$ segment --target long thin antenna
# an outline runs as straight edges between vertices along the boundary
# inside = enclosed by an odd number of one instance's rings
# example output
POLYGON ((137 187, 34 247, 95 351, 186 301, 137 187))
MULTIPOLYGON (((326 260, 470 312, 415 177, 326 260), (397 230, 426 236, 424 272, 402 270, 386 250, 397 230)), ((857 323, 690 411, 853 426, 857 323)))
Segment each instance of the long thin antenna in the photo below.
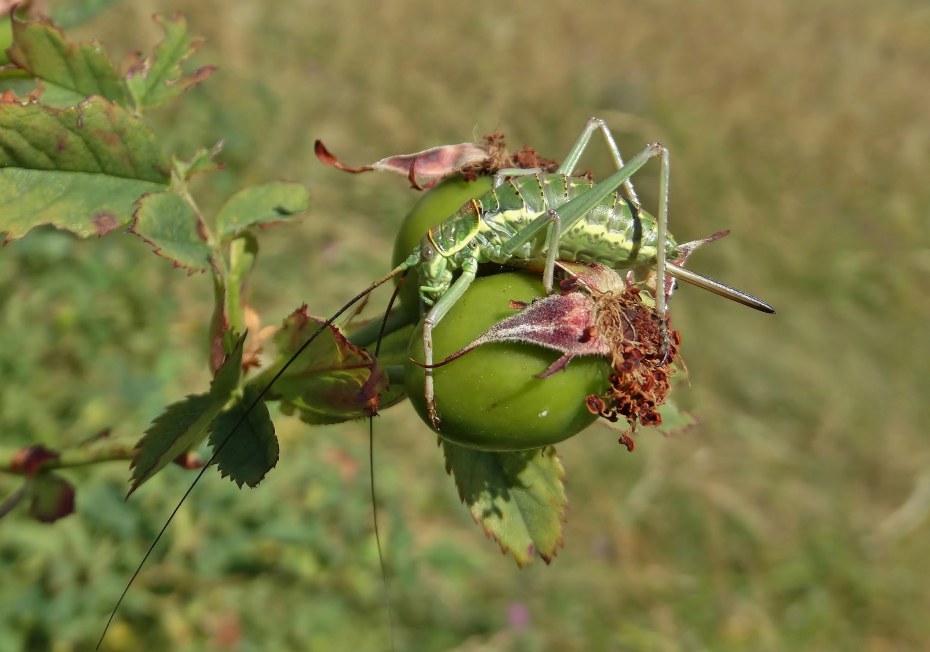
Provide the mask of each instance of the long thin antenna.
POLYGON ((175 507, 150 546, 122 592, 110 615, 95 649, 99 650, 109 628, 127 593, 183 504, 206 472, 229 441, 251 412, 288 368, 323 331, 330 326, 350 307, 381 285, 410 267, 409 260, 395 268, 354 297, 328 319, 289 357, 285 363, 253 400, 201 469, 175 507))
MULTIPOLYGON (((380 569, 384 588, 384 596, 388 619, 391 648, 392 652, 396 649, 395 644, 393 614, 388 573, 383 552, 378 519, 376 496, 374 446, 373 426, 374 422, 374 414, 369 419, 369 474, 373 524, 380 569)), ((406 279, 406 273, 400 277, 400 282, 396 285, 384 314, 376 341, 374 354, 376 358, 379 354, 389 314, 406 279)))

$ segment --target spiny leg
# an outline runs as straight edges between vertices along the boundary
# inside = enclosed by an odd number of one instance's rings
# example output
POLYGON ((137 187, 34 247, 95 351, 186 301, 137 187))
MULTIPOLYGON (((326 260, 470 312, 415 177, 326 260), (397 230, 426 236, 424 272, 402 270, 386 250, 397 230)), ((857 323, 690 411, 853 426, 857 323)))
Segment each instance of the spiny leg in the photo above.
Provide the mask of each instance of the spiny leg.
MULTIPOLYGON (((582 133, 561 164, 557 169, 556 173, 571 176, 574 172, 587 146, 595 129, 599 129, 611 154, 617 169, 621 169, 624 165, 624 161, 610 129, 602 119, 593 116, 588 121, 582 133)), ((538 168, 506 168, 497 171, 493 185, 497 187, 507 178, 536 174, 544 170, 538 168)), ((636 206, 640 205, 637 194, 629 177, 622 185, 626 195, 636 206)))
MULTIPOLYGON (((631 159, 618 170, 585 192, 577 196, 554 211, 550 210, 536 218, 528 225, 516 233, 502 248, 502 253, 507 256, 512 255, 514 251, 550 225, 559 227, 559 235, 566 232, 602 201, 621 186, 653 157, 662 156, 667 170, 667 150, 657 142, 649 145, 631 159), (553 219, 553 212, 558 220, 553 219)), ((552 280, 554 273, 554 263, 557 258, 558 238, 549 237, 550 244, 544 271, 544 279, 552 280)), ((662 264, 664 265, 664 248, 667 237, 667 227, 660 225, 659 230, 662 264)), ((667 202, 660 197, 660 221, 663 205, 667 216, 667 202)), ((667 173, 663 175, 667 190, 667 173)), ((664 269, 661 275, 664 284, 664 269)), ((663 296, 663 316, 664 314, 664 294, 663 296)))
POLYGON ((664 360, 668 352, 669 343, 666 325, 666 311, 667 313, 665 280, 666 272, 666 250, 668 231, 668 198, 670 167, 669 154, 667 149, 660 146, 660 169, 657 226, 656 286, 655 298, 656 306, 656 312, 660 322, 660 329, 663 340, 662 352, 664 360))
POLYGON ((440 297, 429 311, 424 319, 423 332, 425 383, 424 393, 429 417, 433 427, 438 430, 440 421, 436 410, 433 371, 433 358, 432 335, 433 328, 438 324, 456 302, 464 293, 475 278, 478 267, 477 259, 469 258, 462 264, 462 273, 446 292, 440 297))
MULTIPOLYGON (((582 133, 557 170, 557 173, 571 176, 574 172, 583 153, 586 148, 595 129, 599 129, 613 158, 617 169, 623 168, 624 163, 618 147, 609 128, 602 119, 595 117, 590 117, 582 133)), ((626 196, 638 206, 640 203, 630 178, 622 183, 626 196)))

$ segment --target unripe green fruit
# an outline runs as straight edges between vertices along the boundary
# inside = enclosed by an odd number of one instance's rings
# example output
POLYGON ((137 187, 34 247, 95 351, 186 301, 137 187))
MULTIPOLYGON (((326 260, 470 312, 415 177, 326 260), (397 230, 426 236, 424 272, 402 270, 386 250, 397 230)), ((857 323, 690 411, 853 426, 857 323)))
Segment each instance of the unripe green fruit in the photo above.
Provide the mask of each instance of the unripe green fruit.
MULTIPOLYGON (((585 399, 590 394, 602 394, 609 385, 610 364, 606 358, 586 357, 573 359, 566 369, 543 379, 537 378, 561 353, 526 343, 497 342, 483 345, 446 365, 434 370, 436 405, 441 421, 438 434, 453 443, 472 448, 499 451, 531 449, 558 442, 577 434, 597 418, 586 407, 585 399)), ((545 294, 539 276, 512 272, 477 279, 433 331, 434 362, 439 362, 468 344, 498 322, 513 315, 515 311, 508 303, 512 300, 528 302, 545 294)), ((423 420, 429 424, 424 393, 424 369, 409 361, 405 368, 405 385, 409 398, 423 420)), ((412 338, 408 353, 413 360, 424 361, 421 322, 412 338)))

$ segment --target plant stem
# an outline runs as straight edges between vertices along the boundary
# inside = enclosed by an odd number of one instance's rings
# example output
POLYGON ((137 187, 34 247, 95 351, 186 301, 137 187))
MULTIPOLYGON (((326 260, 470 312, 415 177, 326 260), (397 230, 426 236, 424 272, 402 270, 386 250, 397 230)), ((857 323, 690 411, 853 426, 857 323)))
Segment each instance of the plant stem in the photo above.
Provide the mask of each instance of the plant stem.
MULTIPOLYGON (((39 464, 39 469, 70 468, 112 461, 133 459, 136 442, 128 440, 112 440, 106 439, 72 448, 58 451, 58 457, 50 457, 39 464)), ((18 475, 25 475, 24 471, 16 467, 14 463, 18 455, 22 454, 23 448, 5 448, 0 448, 0 472, 18 475)))

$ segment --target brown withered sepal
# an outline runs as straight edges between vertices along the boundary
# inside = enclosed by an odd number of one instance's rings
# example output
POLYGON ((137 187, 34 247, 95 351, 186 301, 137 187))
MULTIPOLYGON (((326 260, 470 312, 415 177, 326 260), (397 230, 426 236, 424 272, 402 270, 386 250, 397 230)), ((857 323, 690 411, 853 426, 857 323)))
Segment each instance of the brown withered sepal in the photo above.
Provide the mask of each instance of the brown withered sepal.
MULTIPOLYGON (((610 387, 604 394, 587 396, 587 406, 591 411, 612 422, 624 417, 633 431, 639 423, 644 426, 657 426, 663 422, 658 409, 664 402, 670 389, 670 381, 680 344, 680 333, 672 328, 666 315, 664 331, 653 308, 643 304, 638 287, 629 285, 620 293, 605 293, 595 298, 595 321, 598 337, 607 340, 610 345, 613 372, 610 377, 610 387)), ((620 440, 632 450, 632 439, 620 440)))

